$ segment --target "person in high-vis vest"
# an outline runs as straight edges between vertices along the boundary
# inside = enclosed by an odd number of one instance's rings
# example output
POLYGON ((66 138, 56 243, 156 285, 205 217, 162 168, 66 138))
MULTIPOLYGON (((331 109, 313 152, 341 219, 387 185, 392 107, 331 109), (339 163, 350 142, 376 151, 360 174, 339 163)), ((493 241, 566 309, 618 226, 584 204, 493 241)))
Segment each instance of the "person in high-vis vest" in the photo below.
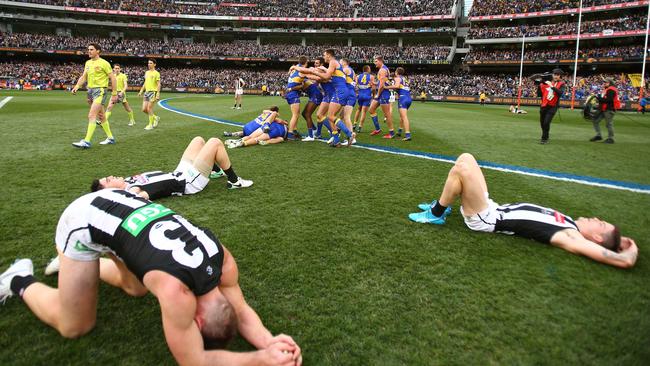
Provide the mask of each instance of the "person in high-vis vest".
POLYGON ((595 117, 592 121, 596 135, 589 140, 593 142, 603 140, 600 127, 600 121, 605 118, 606 121, 606 125, 608 132, 608 138, 603 142, 609 144, 613 144, 614 142, 613 118, 616 110, 621 108, 621 104, 615 82, 613 79, 609 78, 604 81, 604 91, 595 97, 598 99, 600 112, 595 117))
POLYGON ((566 89, 566 85, 562 78, 564 72, 560 68, 552 70, 552 81, 548 80, 539 84, 538 86, 537 95, 542 98, 540 112, 540 125, 542 130, 542 134, 540 142, 542 144, 547 144, 549 139, 550 126, 553 118, 559 107, 560 98, 564 95, 566 89))

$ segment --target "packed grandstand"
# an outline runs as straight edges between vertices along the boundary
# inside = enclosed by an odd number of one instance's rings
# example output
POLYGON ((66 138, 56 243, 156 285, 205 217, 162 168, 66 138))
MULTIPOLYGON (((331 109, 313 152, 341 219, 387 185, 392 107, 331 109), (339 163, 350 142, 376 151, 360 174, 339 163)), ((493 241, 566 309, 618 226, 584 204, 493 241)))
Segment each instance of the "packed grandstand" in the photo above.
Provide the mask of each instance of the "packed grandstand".
MULTIPOLYGON (((579 1, 529 1, 519 2, 478 0, 473 2, 403 0, 399 1, 340 0, 327 2, 282 0, 269 1, 243 0, 225 2, 195 1, 154 1, 50 0, 4 1, 0 2, 0 54, 0 86, 12 88, 69 89, 80 74, 86 46, 91 43, 102 45, 104 58, 121 64, 132 85, 140 85, 146 68, 143 57, 158 57, 164 90, 207 92, 229 92, 238 78, 246 80, 247 93, 260 93, 262 88, 275 95, 284 90, 287 69, 302 55, 317 57, 324 49, 333 48, 352 61, 355 69, 371 63, 375 55, 382 55, 390 67, 403 66, 409 78, 413 95, 424 100, 436 100, 451 96, 475 96, 485 92, 488 96, 510 97, 535 97, 536 88, 529 78, 519 81, 519 65, 522 59, 521 42, 525 36, 524 77, 560 66, 570 75, 576 55, 575 44, 578 33, 576 13, 579 1), (174 14, 182 18, 164 18, 160 14, 174 14), (212 16, 223 16, 216 26, 212 16), (145 12, 134 18, 132 12, 145 12)), ((575 94, 579 101, 599 88, 604 77, 615 77, 622 100, 632 102, 638 99, 640 82, 627 70, 639 68, 644 54, 645 17, 640 10, 648 1, 584 0, 575 94)))

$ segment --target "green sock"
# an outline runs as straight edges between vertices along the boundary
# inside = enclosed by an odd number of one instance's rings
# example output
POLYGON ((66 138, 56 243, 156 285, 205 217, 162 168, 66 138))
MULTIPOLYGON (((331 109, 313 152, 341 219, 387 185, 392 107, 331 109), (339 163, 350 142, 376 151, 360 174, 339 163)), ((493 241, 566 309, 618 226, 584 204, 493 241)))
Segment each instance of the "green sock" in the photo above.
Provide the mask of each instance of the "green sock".
POLYGON ((134 112, 132 111, 130 112, 128 112, 128 114, 130 122, 135 122, 134 117, 134 112))
POLYGON ((113 137, 108 120, 105 120, 101 125, 107 136, 107 137, 112 139, 113 137))
POLYGON ((106 112, 105 114, 106 118, 107 123, 108 122, 110 117, 112 113, 113 112, 106 112))
POLYGON ((90 142, 91 140, 97 125, 95 121, 90 121, 88 124, 87 133, 84 139, 85 141, 90 142))

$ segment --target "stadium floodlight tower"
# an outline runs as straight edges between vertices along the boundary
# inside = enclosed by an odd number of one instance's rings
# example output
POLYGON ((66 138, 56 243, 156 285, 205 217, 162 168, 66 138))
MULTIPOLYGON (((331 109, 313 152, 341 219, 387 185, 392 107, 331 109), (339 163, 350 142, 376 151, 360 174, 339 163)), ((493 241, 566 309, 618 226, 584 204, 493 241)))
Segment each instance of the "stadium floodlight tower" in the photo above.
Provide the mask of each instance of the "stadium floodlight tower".
POLYGON ((574 70, 572 84, 571 108, 571 109, 574 110, 575 96, 576 83, 578 64, 578 56, 580 40, 581 30, 581 24, 582 16, 583 4, 582 0, 580 0, 579 7, 579 12, 577 32, 576 49, 575 53, 574 70))

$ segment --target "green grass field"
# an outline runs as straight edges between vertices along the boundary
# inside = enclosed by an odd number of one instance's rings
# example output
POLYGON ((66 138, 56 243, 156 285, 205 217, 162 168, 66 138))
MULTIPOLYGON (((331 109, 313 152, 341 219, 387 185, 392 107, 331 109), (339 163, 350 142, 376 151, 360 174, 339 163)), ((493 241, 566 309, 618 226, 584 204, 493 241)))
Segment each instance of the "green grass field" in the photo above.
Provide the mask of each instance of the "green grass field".
MULTIPOLYGON (((650 263, 648 251, 650 195, 488 170, 484 171, 492 196, 499 203, 527 201, 553 207, 572 216, 596 216, 618 224, 625 235, 635 238, 640 248, 638 264, 631 270, 616 269, 522 238, 474 233, 465 228, 457 208, 443 227, 410 223, 406 217, 421 202, 430 200, 439 194, 451 164, 358 149, 332 149, 321 143, 290 143, 228 151, 238 175, 256 182, 250 190, 227 191, 224 180, 214 181, 199 195, 165 199, 160 202, 202 226, 210 227, 237 258, 243 292, 272 332, 291 334, 302 346, 306 365, 567 364, 646 365, 650 362, 650 263)), ((1 225, 0 269, 4 270, 17 256, 33 258, 38 278, 54 286, 56 278, 46 278, 41 271, 55 252, 53 240, 58 217, 70 201, 87 192, 92 178, 108 175, 128 175, 149 170, 173 170, 185 146, 193 136, 212 137, 234 128, 158 109, 161 120, 158 130, 143 131, 145 116, 138 111, 136 127, 127 127, 126 113, 118 106, 111 117, 116 146, 99 146, 104 132, 98 127, 90 150, 76 150, 69 144, 85 135, 87 107, 83 96, 57 92, 0 92, 0 98, 15 96, 0 111, 1 225)), ((650 118, 629 114, 616 116, 616 145, 587 142, 594 132, 576 111, 562 110, 551 129, 551 145, 539 145, 538 109, 530 107, 528 116, 514 116, 503 106, 415 103, 410 111, 414 141, 388 141, 368 136, 370 121, 358 141, 451 156, 471 151, 479 160, 650 185, 650 118)), ((168 365, 175 364, 163 337, 158 306, 155 297, 129 298, 119 290, 101 284, 97 327, 79 340, 65 340, 33 316, 18 298, 9 299, 0 312, 0 365, 168 365)), ((246 123, 267 105, 278 103, 285 118, 288 108, 281 98, 244 97, 244 110, 231 110, 232 97, 166 94, 173 108, 246 123)), ((247 352, 252 347, 239 338, 230 349, 247 352)), ((140 101, 134 94, 129 98, 137 109, 140 101)))

